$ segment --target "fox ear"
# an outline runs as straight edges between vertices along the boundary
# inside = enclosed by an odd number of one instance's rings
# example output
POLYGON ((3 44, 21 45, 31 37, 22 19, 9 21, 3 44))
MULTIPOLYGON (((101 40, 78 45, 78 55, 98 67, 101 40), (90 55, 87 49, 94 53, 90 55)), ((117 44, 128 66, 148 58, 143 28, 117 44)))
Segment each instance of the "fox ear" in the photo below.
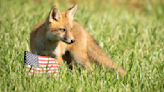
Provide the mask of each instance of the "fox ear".
POLYGON ((73 20, 73 17, 77 9, 77 5, 76 5, 71 8, 67 10, 67 17, 68 17, 73 20))
POLYGON ((49 22, 51 22, 58 21, 61 16, 60 11, 56 8, 58 7, 53 7, 50 12, 49 15, 49 22))

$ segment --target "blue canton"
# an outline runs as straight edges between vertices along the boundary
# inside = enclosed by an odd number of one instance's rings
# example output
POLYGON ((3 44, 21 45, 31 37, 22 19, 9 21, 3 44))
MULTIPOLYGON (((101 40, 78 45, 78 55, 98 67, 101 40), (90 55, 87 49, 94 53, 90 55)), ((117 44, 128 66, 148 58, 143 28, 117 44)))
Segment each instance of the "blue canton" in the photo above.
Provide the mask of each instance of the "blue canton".
POLYGON ((24 63, 32 66, 32 67, 36 67, 39 68, 39 66, 38 55, 33 54, 27 51, 25 51, 24 62, 24 63))

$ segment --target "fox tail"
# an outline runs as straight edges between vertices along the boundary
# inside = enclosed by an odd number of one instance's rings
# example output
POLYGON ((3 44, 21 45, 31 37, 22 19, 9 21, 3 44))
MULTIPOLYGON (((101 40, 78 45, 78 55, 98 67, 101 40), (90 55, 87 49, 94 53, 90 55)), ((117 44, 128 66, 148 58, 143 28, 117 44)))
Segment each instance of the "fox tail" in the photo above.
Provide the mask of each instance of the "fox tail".
POLYGON ((99 65, 104 65, 104 66, 109 68, 113 70, 113 69, 117 69, 117 70, 121 75, 123 78, 125 74, 125 69, 124 71, 123 67, 120 66, 113 62, 109 56, 103 52, 103 51, 99 46, 96 41, 95 41, 91 35, 88 36, 91 38, 88 38, 87 45, 87 53, 90 59, 95 62, 99 65))

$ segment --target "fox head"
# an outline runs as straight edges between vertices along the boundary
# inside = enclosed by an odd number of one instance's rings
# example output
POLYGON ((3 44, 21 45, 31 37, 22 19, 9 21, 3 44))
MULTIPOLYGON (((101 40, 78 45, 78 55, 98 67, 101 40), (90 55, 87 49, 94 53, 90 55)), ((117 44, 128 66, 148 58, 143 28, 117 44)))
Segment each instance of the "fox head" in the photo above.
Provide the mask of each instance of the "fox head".
POLYGON ((48 29, 46 33, 46 38, 50 39, 48 40, 57 41, 62 41, 68 44, 70 44, 74 42, 75 42, 74 38, 72 34, 72 29, 73 25, 72 20, 73 22, 73 17, 77 9, 77 5, 73 6, 73 7, 69 9, 64 12, 60 13, 60 12, 57 7, 53 7, 50 12, 46 20, 46 24, 48 29))

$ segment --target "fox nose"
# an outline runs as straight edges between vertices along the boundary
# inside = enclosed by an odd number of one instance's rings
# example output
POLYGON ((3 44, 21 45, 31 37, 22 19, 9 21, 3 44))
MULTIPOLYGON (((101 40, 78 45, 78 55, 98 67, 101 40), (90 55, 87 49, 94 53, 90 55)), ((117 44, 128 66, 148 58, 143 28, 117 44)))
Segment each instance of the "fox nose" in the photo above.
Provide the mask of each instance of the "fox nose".
POLYGON ((76 40, 71 40, 71 43, 74 43, 75 41, 76 40))

